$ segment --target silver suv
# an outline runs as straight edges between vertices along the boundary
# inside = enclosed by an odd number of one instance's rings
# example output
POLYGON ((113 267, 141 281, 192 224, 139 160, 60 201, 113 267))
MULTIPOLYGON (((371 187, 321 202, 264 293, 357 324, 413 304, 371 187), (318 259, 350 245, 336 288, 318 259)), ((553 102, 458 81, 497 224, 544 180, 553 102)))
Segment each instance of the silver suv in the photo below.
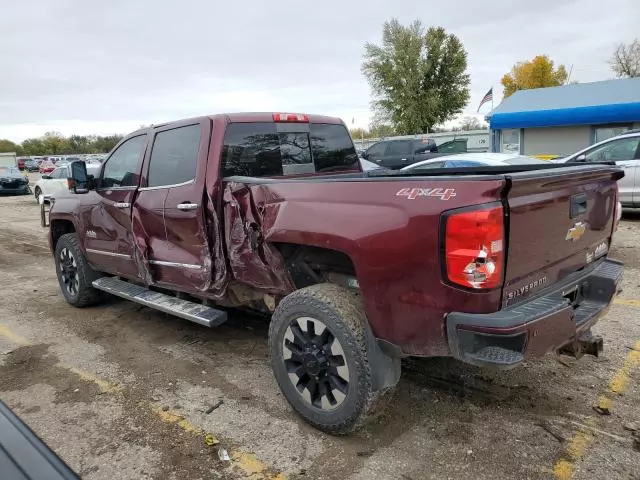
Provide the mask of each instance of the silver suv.
POLYGON ((625 177, 618 181, 620 201, 624 207, 640 207, 640 130, 631 130, 622 134, 590 146, 567 157, 554 160, 554 163, 567 163, 612 162, 625 170, 625 177))

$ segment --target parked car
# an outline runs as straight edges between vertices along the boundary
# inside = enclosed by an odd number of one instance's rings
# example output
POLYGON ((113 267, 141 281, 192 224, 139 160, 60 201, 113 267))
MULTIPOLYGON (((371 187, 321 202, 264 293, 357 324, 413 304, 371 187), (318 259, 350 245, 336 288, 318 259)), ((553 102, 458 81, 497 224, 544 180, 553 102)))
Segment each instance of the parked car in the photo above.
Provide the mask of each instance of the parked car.
MULTIPOLYGON (((43 175, 34 185, 34 194, 36 201, 40 201, 40 195, 44 195, 44 201, 48 203, 51 198, 62 193, 69 193, 69 179, 71 175, 69 168, 69 165, 63 165, 55 168, 52 173, 43 175)), ((89 175, 96 176, 99 174, 100 165, 87 165, 86 167, 89 175)))
POLYGON ((440 156, 437 145, 433 139, 425 138, 411 138, 409 139, 392 139, 379 141, 368 148, 361 154, 361 157, 379 165, 391 169, 399 169, 403 167, 419 161, 440 156))
POLYGON ((16 166, 0 166, 0 194, 30 194, 29 181, 16 166))
POLYGON ((39 172, 42 174, 49 174, 51 173, 55 170, 56 166, 51 160, 44 160, 40 163, 39 168, 39 172))
POLYGON ((68 185, 69 172, 67 166, 55 168, 50 174, 45 174, 34 184, 34 196, 38 202, 40 195, 44 195, 45 201, 49 201, 49 198, 61 193, 69 192, 69 183, 68 185))
POLYGON ((487 153, 466 153, 442 156, 437 158, 420 161, 402 168, 403 171, 411 170, 433 168, 453 168, 468 167, 491 166, 548 164, 546 161, 522 155, 507 153, 487 153))
POLYGON ((24 158, 19 157, 16 161, 17 166, 20 170, 24 170, 25 168, 25 163, 26 159, 24 158))
POLYGON ((625 170, 625 175, 618 183, 620 194, 620 201, 624 207, 640 207, 640 130, 633 130, 595 144, 566 157, 551 160, 555 163, 576 164, 611 163, 625 170))
POLYGON ((25 162, 25 169, 29 172, 37 172, 39 171, 39 167, 36 161, 32 159, 26 159, 25 162))
MULTIPOLYGON (((469 153, 445 156, 434 159, 421 161, 400 169, 403 171, 419 171, 428 169, 445 168, 449 168, 499 166, 530 165, 541 165, 548 164, 548 161, 512 153, 469 153)), ((622 204, 618 202, 616 210, 616 221, 620 221, 622 214, 622 204)))
POLYGON ((613 166, 530 164, 483 167, 482 172, 451 168, 430 170, 430 176, 411 170, 372 176, 364 174, 345 124, 336 118, 295 114, 244 114, 236 113, 185 120, 139 130, 125 137, 108 156, 98 177, 91 180, 82 161, 71 163, 72 194, 55 197, 48 215, 42 205, 60 289, 67 302, 79 308, 101 302, 103 291, 212 328, 227 321, 226 306, 262 311, 270 321, 268 346, 274 375, 286 400, 310 424, 330 433, 347 433, 372 413, 378 397, 393 388, 400 378, 400 358, 407 356, 452 356, 469 364, 507 369, 551 351, 599 355, 604 340, 590 329, 614 298, 622 272, 622 264, 608 258, 609 243, 616 225, 616 182, 624 173, 613 166))
POLYGON ((385 171, 390 171, 390 169, 387 169, 379 165, 369 161, 362 158, 358 159, 360 160, 361 167, 363 171, 374 171, 378 172, 385 171))

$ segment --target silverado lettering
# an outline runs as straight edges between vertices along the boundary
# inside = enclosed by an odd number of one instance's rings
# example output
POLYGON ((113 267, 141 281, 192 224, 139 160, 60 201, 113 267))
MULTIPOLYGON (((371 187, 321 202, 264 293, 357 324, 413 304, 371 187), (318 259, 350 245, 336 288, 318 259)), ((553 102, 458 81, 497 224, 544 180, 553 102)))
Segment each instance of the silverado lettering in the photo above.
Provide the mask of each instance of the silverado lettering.
POLYGON ((430 175, 394 171, 364 172, 344 122, 324 116, 283 113, 233 113, 208 116, 143 128, 125 137, 110 154, 94 177, 87 174, 85 162, 71 162, 70 192, 52 197, 49 213, 41 203, 43 224, 49 224, 49 240, 61 291, 68 303, 80 308, 99 303, 107 293, 213 328, 227 321, 228 307, 262 313, 269 324, 268 345, 273 373, 284 396, 306 421, 329 433, 347 433, 369 414, 377 396, 392 389, 399 380, 402 356, 451 356, 470 364, 508 369, 551 351, 599 354, 603 341, 589 330, 615 296, 623 265, 607 257, 604 247, 596 246, 591 263, 586 261, 586 246, 608 245, 616 224, 611 206, 617 201, 617 181, 624 173, 612 166, 547 164, 435 170, 430 175), (579 193, 584 199, 583 218, 571 219, 570 198, 579 193), (412 202, 419 197, 435 197, 447 202, 412 202), (529 292, 544 286, 544 294, 527 298, 529 292), (576 292, 568 303, 562 291, 576 292))
POLYGON ((523 296, 533 290, 547 283, 547 277, 543 277, 520 287, 513 291, 508 292, 506 297, 508 301, 512 300, 518 297, 523 296))

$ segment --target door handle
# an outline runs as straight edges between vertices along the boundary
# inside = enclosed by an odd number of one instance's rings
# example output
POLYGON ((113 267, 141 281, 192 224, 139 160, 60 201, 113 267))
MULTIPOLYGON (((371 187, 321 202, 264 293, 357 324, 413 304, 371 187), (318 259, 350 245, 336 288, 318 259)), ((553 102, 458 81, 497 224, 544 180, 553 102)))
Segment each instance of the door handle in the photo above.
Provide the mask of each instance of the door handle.
POLYGON ((128 208, 131 206, 130 203, 122 202, 116 202, 115 204, 114 202, 114 207, 119 208, 125 209, 123 208, 128 208))
POLYGON ((194 203, 183 202, 183 203, 178 204, 177 207, 180 210, 186 211, 187 210, 193 210, 198 208, 199 206, 198 204, 194 203))
POLYGON ((401 158, 401 161, 407 161, 407 158, 401 158))

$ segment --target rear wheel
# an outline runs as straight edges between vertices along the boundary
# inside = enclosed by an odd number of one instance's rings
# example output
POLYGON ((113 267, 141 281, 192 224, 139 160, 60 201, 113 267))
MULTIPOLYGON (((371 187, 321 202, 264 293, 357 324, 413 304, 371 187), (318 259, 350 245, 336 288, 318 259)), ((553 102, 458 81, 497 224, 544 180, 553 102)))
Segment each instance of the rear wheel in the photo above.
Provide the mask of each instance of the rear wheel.
POLYGON ((269 333, 269 346, 273 371, 283 394, 297 412, 308 422, 317 428, 332 434, 344 434, 350 432, 365 420, 374 411, 379 392, 373 391, 364 328, 366 320, 359 297, 354 293, 334 284, 320 284, 301 289, 284 298, 274 312, 269 333))
POLYGON ((97 303, 102 299, 102 295, 100 291, 93 288, 92 282, 101 276, 101 274, 92 269, 88 264, 82 252, 79 247, 77 237, 75 233, 70 233, 61 236, 58 240, 55 250, 55 262, 57 274, 61 291, 67 302, 77 307, 83 307, 93 305, 97 303))

